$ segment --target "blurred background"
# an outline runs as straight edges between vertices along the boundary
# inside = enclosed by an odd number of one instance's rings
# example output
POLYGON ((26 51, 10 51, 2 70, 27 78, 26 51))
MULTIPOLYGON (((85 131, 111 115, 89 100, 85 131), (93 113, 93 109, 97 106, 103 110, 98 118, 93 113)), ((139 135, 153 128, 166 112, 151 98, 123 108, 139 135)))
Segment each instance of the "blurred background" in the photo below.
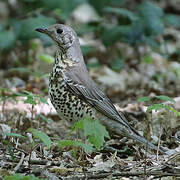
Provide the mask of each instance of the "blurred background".
POLYGON ((48 74, 52 66, 54 59, 55 47, 50 38, 34 30, 38 27, 45 27, 55 23, 61 23, 69 25, 74 28, 79 36, 82 50, 86 63, 91 75, 113 101, 117 103, 121 102, 122 106, 130 102, 137 101, 138 97, 164 94, 171 97, 175 97, 179 95, 180 85, 180 7, 180 0, 158 0, 154 1, 134 0, 97 0, 32 0, 7 0, 5 1, 0 1, 0 87, 19 90, 24 89, 36 93, 47 94, 48 78, 48 74))
MULTIPOLYGON (((39 130, 40 129, 52 138, 63 139, 67 137, 67 122, 57 121, 59 119, 48 98, 48 81, 49 73, 53 65, 56 47, 48 36, 35 31, 36 28, 45 27, 57 23, 62 23, 70 26, 77 32, 86 64, 91 76, 104 92, 108 95, 119 110, 123 111, 129 122, 133 127, 152 142, 157 144, 160 138, 167 148, 175 148, 179 146, 180 114, 180 0, 78 0, 0 0, 0 138, 5 133, 19 133, 14 135, 18 137, 22 134, 26 136, 26 132, 29 127, 34 127, 39 130)), ((146 165, 152 165, 151 160, 144 164, 146 157, 139 153, 139 148, 137 148, 138 156, 135 160, 142 159, 143 172, 146 165)), ((67 165, 70 162, 66 156, 62 155, 62 151, 56 150, 55 155, 51 156, 68 160, 67 165)), ((122 150, 122 144, 117 137, 113 137, 118 139, 111 144, 118 150, 122 150)), ((29 152, 30 145, 25 140, 25 151, 29 152)), ((5 145, 1 143, 1 148, 3 152, 2 158, 5 159, 5 153, 4 149, 5 145)), ((125 162, 124 164, 122 170, 129 168, 125 162)), ((135 148, 131 142, 128 146, 135 148)), ((10 166, 4 164, 4 169, 10 166)), ((153 163, 156 168, 158 163, 153 163)), ((20 145, 20 140, 16 142, 20 145)), ((115 153, 113 152, 107 159, 115 153)), ((130 163, 133 168, 132 163, 130 158, 130 163)), ((47 152, 46 155, 40 157, 47 157, 47 152)), ((27 170, 29 172, 29 164, 27 170)))

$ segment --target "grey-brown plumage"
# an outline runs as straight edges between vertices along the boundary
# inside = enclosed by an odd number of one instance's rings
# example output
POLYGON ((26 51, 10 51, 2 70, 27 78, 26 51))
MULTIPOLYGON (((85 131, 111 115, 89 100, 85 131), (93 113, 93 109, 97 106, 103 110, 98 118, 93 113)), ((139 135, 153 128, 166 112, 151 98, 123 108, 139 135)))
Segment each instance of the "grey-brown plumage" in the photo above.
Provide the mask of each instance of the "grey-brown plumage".
MULTIPOLYGON (((157 150, 158 148, 143 137, 139 135, 135 129, 130 126, 124 116, 119 112, 116 109, 108 97, 102 92, 98 88, 89 75, 86 67, 84 61, 81 51, 79 41, 77 36, 73 29, 67 26, 60 24, 56 24, 46 28, 39 28, 35 30, 44 33, 48 35, 53 39, 56 44, 57 48, 57 52, 55 57, 55 61, 50 77, 49 88, 49 92, 51 101, 58 113, 60 117, 72 121, 77 121, 85 117, 90 117, 94 119, 98 119, 107 129, 116 134, 126 136, 130 138, 134 139, 144 144, 153 149, 157 150)), ((160 149, 161 153, 165 150, 160 149)))

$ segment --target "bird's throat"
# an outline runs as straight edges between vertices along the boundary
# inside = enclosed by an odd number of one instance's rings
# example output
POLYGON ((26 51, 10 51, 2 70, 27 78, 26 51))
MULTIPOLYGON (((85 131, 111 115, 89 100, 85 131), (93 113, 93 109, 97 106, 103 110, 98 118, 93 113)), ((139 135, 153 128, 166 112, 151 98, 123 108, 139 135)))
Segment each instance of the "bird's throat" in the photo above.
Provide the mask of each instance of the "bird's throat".
POLYGON ((52 81, 63 78, 63 74, 67 71, 68 68, 68 70, 76 66, 77 66, 77 62, 73 61, 70 57, 67 56, 67 54, 62 52, 63 51, 57 50, 55 57, 55 60, 51 74, 51 78, 50 80, 52 81))

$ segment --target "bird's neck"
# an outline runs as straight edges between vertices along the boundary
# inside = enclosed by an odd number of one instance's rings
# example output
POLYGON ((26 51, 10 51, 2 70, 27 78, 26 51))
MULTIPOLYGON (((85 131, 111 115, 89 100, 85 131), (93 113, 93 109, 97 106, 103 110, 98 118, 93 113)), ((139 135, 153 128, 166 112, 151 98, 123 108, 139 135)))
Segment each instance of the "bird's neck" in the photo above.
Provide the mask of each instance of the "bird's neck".
POLYGON ((67 67, 71 67, 75 66, 79 63, 80 63, 84 62, 80 47, 79 41, 76 41, 67 49, 66 50, 62 49, 57 45, 57 49, 55 59, 55 66, 59 66, 60 68, 65 69, 67 67))
POLYGON ((57 49, 55 57, 55 62, 54 66, 55 66, 61 69, 61 70, 65 70, 67 67, 71 67, 76 66, 79 61, 78 60, 80 59, 76 59, 76 57, 71 53, 67 51, 62 51, 61 49, 57 49))
POLYGON ((51 74, 51 79, 53 79, 62 78, 63 74, 66 70, 68 68, 72 68, 74 67, 79 63, 76 61, 77 60, 72 58, 79 58, 75 56, 74 57, 73 53, 70 52, 72 51, 64 51, 57 47, 56 55, 55 56, 55 60, 51 74))
POLYGON ((62 70, 66 68, 67 64, 66 62, 67 56, 66 52, 61 50, 61 49, 58 48, 56 52, 55 59, 54 67, 56 67, 62 70))

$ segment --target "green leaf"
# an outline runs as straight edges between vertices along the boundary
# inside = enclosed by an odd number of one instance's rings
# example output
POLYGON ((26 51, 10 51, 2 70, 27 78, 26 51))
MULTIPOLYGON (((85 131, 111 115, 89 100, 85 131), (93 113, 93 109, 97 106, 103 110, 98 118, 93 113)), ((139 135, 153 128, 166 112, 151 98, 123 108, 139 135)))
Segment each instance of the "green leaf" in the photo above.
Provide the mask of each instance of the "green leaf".
POLYGON ((146 111, 147 112, 151 112, 153 110, 157 111, 165 108, 165 105, 161 104, 154 104, 150 106, 149 106, 146 111))
POLYGON ((120 41, 132 44, 133 45, 137 43, 143 43, 145 42, 144 31, 144 26, 142 22, 138 21, 130 25, 125 25, 117 26, 110 28, 105 29, 102 35, 102 39, 104 44, 107 46, 109 46, 118 41, 120 41))
POLYGON ((81 48, 83 55, 87 55, 89 53, 93 52, 95 49, 91 46, 81 46, 81 48))
POLYGON ((23 90, 22 93, 15 93, 16 96, 31 97, 34 98, 37 96, 31 92, 27 91, 28 90, 23 90))
POLYGON ((84 120, 81 120, 75 123, 74 124, 69 134, 71 134, 73 132, 77 131, 78 129, 83 130, 84 124, 84 120))
POLYGON ((86 137, 89 136, 89 142, 91 142, 99 151, 100 149, 100 148, 103 144, 105 140, 104 139, 105 137, 110 138, 109 134, 103 125, 100 124, 99 121, 90 119, 89 118, 85 118, 87 119, 84 119, 84 133, 86 137))
POLYGON ((34 72, 27 68, 24 68, 21 67, 17 68, 10 68, 9 70, 10 72, 15 71, 26 73, 27 73, 35 77, 41 77, 45 74, 42 72, 34 72))
POLYGON ((175 100, 167 96, 163 95, 158 95, 160 96, 154 96, 158 99, 168 101, 175 103, 175 100))
POLYGON ((109 6, 118 7, 123 5, 123 3, 124 5, 126 0, 88 0, 88 3, 94 7, 100 15, 101 13, 102 15, 104 7, 109 6))
POLYGON ((3 143, 7 145, 8 147, 8 151, 12 159, 15 159, 15 156, 10 144, 7 140, 3 140, 3 143))
POLYGON ((119 40, 119 41, 123 41, 123 38, 126 39, 125 34, 127 34, 129 31, 129 27, 125 26, 118 26, 110 28, 104 30, 103 35, 102 33, 102 38, 103 42, 106 46, 110 46, 111 45, 119 40))
POLYGON ((166 14, 164 18, 164 21, 167 25, 172 26, 178 28, 176 27, 180 27, 180 20, 178 16, 171 14, 166 14))
POLYGON ((94 150, 92 146, 88 144, 85 144, 79 141, 67 140, 57 140, 59 141, 55 141, 62 147, 66 147, 70 146, 75 147, 80 147, 84 149, 87 153, 92 153, 94 150))
POLYGON ((35 29, 38 28, 42 27, 46 27, 50 25, 55 23, 56 21, 55 19, 48 17, 46 17, 42 15, 38 15, 37 17, 31 17, 24 20, 22 22, 20 37, 21 40, 29 40, 34 38, 41 37, 45 43, 46 42, 48 44, 52 44, 52 40, 47 36, 46 36, 41 33, 36 32, 35 29))
POLYGON ((41 114, 38 116, 42 117, 40 118, 47 123, 50 123, 48 124, 52 123, 52 120, 41 114))
POLYGON ((24 0, 24 2, 33 3, 37 0, 24 0))
POLYGON ((149 17, 149 18, 144 19, 144 22, 146 26, 144 27, 146 27, 145 32, 147 36, 156 35, 154 36, 160 35, 164 33, 164 25, 162 19, 158 18, 154 17, 156 18, 149 17))
POLYGON ((31 41, 30 48, 34 51, 38 49, 40 45, 37 41, 33 41, 32 43, 31 41))
POLYGON ((28 138, 20 134, 12 133, 5 133, 6 136, 15 137, 26 139, 28 138))
POLYGON ((39 59, 49 64, 55 63, 54 62, 55 60, 53 59, 55 58, 47 54, 41 54, 39 57, 39 59))
POLYGON ((91 62, 86 64, 87 68, 88 68, 88 70, 92 68, 101 68, 102 67, 102 63, 101 65, 98 61, 96 62, 91 62))
POLYGON ((33 75, 34 72, 33 72, 27 68, 20 67, 18 68, 10 68, 9 71, 10 72, 16 71, 26 73, 33 75))
POLYGON ((26 100, 24 100, 24 104, 25 103, 33 105, 36 105, 37 104, 33 97, 28 95, 26 100))
POLYGON ((72 12, 76 7, 82 3, 85 3, 86 0, 68 0, 68 2, 67 4, 67 0, 53 0, 49 1, 45 0, 40 0, 42 4, 46 10, 50 10, 52 13, 52 10, 56 9, 56 15, 59 15, 62 20, 66 20, 71 16, 72 12))
POLYGON ((93 149, 92 145, 88 144, 85 144, 81 142, 75 142, 74 146, 75 144, 76 147, 80 147, 79 146, 83 148, 85 152, 90 153, 94 152, 94 147, 93 149))
POLYGON ((35 138, 39 138, 48 148, 50 148, 52 144, 52 142, 49 136, 43 132, 41 131, 35 130, 37 129, 30 128, 27 130, 33 134, 35 138))
POLYGON ((24 93, 30 96, 35 97, 36 95, 29 91, 25 90, 23 90, 24 93))
MULTIPOLYGON (((180 68, 176 67, 173 69, 177 76, 180 81, 180 68)), ((180 53, 180 52, 179 51, 179 53, 180 53)))
POLYGON ((149 54, 145 55, 143 58, 143 62, 147 63, 145 64, 150 64, 152 61, 152 56, 149 54))
POLYGON ((140 5, 138 8, 139 13, 143 15, 145 17, 151 17, 149 18, 154 17, 152 18, 157 17, 163 17, 164 13, 162 9, 163 8, 161 8, 149 1, 146 1, 141 4, 140 5))
POLYGON ((180 116, 180 112, 179 112, 175 109, 168 105, 165 105, 165 109, 166 108, 171 111, 175 113, 176 113, 177 116, 180 116))
POLYGON ((56 143, 57 143, 63 147, 72 146, 74 145, 75 141, 71 140, 57 140, 56 143))
POLYGON ((44 98, 40 96, 39 98, 40 102, 45 103, 43 104, 48 104, 47 100, 44 98))
POLYGON ((7 88, 1 87, 0 86, 0 91, 8 92, 12 92, 12 90, 7 88))
POLYGON ((28 176, 18 173, 16 173, 10 176, 5 176, 5 180, 48 180, 44 178, 40 178, 33 176, 35 175, 28 175, 28 176))
POLYGON ((112 69, 116 71, 118 71, 122 69, 124 64, 124 60, 120 58, 112 60, 111 65, 112 69))
POLYGON ((86 118, 82 120, 77 122, 78 123, 75 123, 70 133, 71 133, 78 130, 78 129, 83 130, 85 137, 87 137, 89 138, 89 142, 91 143, 99 150, 102 145, 103 145, 104 141, 104 139, 105 137, 110 138, 108 133, 104 126, 100 124, 96 119, 96 121, 89 118, 86 118))
POLYGON ((162 9, 156 5, 148 1, 143 2, 138 8, 139 13, 141 18, 141 22, 145 28, 145 34, 148 36, 155 35, 155 36, 163 33, 164 29, 163 18, 164 13, 162 9))
POLYGON ((143 102, 150 101, 152 99, 149 97, 142 97, 138 99, 138 102, 143 102))
POLYGON ((14 46, 16 39, 16 37, 13 31, 0 31, 0 49, 4 50, 8 50, 14 46))
POLYGON ((128 10, 123 8, 111 7, 106 7, 105 6, 104 11, 108 13, 112 13, 126 17, 132 21, 139 19, 138 18, 134 13, 128 10))
POLYGON ((100 26, 98 26, 95 24, 96 25, 92 24, 84 24, 80 25, 78 27, 74 27, 75 31, 77 32, 78 36, 80 36, 84 34, 95 32, 98 28, 100 26))
POLYGON ((24 176, 23 174, 15 174, 11 176, 5 176, 5 180, 22 180, 24 176))

